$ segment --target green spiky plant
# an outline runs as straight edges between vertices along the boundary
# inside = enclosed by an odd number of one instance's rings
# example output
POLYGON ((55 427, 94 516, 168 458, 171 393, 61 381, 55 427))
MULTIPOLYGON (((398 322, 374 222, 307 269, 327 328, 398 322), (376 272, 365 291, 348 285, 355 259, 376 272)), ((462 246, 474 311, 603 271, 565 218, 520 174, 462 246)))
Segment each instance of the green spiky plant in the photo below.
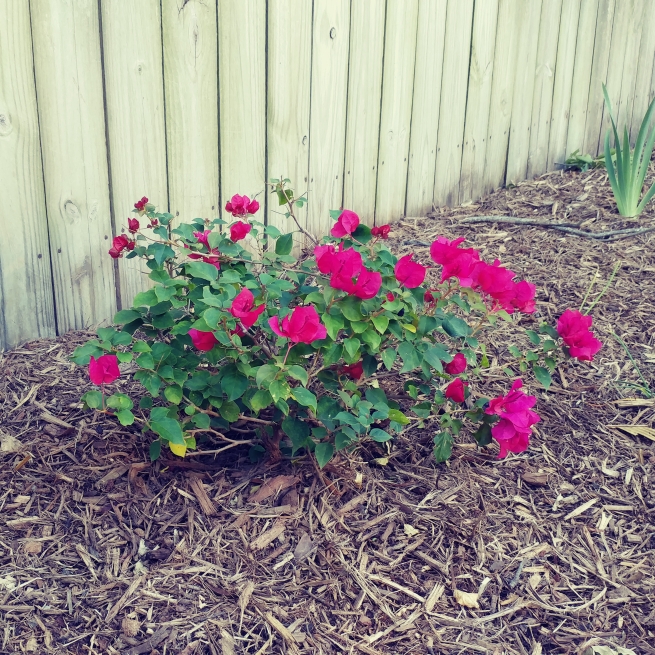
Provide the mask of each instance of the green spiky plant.
POLYGON ((655 194, 655 182, 648 190, 642 198, 642 191, 651 156, 655 142, 655 125, 648 131, 655 109, 655 98, 651 102, 641 125, 635 145, 634 151, 631 152, 627 127, 624 127, 623 146, 620 140, 606 87, 603 84, 603 93, 610 117, 616 150, 615 162, 612 162, 612 156, 610 146, 610 130, 606 133, 604 145, 605 161, 610 183, 613 191, 619 212, 623 217, 634 217, 640 215, 644 208, 655 194))

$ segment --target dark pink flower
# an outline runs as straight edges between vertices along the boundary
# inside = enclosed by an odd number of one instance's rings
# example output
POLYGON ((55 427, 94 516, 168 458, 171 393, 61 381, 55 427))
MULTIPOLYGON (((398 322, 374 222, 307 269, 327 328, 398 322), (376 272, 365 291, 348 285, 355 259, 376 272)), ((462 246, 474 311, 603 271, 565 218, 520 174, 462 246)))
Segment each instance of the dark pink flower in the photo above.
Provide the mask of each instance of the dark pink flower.
POLYGON ((392 292, 388 292, 386 295, 386 297, 387 301, 392 302, 395 300, 395 296, 392 292))
POLYGON ((476 264, 480 259, 478 251, 474 249, 460 249, 458 246, 465 240, 463 237, 450 241, 444 237, 438 237, 431 245, 430 252, 432 259, 443 267, 442 272, 441 283, 453 276, 458 278, 460 285, 464 287, 471 287, 473 283, 472 273, 476 264))
POLYGON ((134 240, 128 240, 128 245, 127 243, 126 249, 130 251, 134 250, 134 249, 136 245, 136 241, 134 240))
POLYGON ((122 234, 113 238, 112 247, 109 251, 110 256, 115 259, 121 257, 124 250, 128 249, 133 250, 136 242, 131 241, 126 235, 122 234))
POLYGON ((219 343, 212 332, 206 332, 195 329, 190 329, 188 333, 195 347, 199 350, 205 352, 210 351, 215 345, 219 343))
POLYGON ((146 205, 148 204, 148 198, 144 196, 138 201, 134 204, 135 209, 137 209, 140 214, 144 213, 146 209, 146 205))
POLYGON ((462 403, 465 399, 465 389, 468 385, 459 378, 455 378, 447 387, 444 395, 448 398, 452 400, 457 403, 462 403))
POLYGON ((100 356, 97 360, 91 355, 89 366, 89 376, 93 384, 98 385, 109 384, 113 382, 120 376, 120 372, 116 355, 110 354, 100 356))
POLYGON ((344 210, 340 215, 336 223, 331 230, 331 234, 333 237, 342 238, 353 233, 359 225, 360 220, 357 214, 349 210, 344 210))
POLYGON ((355 250, 350 248, 345 250, 323 255, 321 259, 321 264, 325 264, 324 268, 330 267, 325 271, 331 273, 330 286, 351 294, 354 286, 353 279, 363 270, 362 258, 361 254, 355 250))
POLYGON ((424 294, 424 298, 423 296, 424 303, 429 304, 436 302, 436 299, 432 292, 428 290, 424 294))
POLYGON ((467 364, 465 356, 461 353, 457 353, 453 359, 450 363, 446 364, 444 368, 445 372, 451 375, 458 375, 466 370, 467 364))
POLYGON ((319 271, 324 274, 328 274, 332 272, 333 265, 333 256, 336 252, 334 245, 325 245, 323 246, 319 245, 315 247, 314 252, 315 258, 319 271))
POLYGON ((253 227, 250 223, 246 223, 242 221, 238 221, 230 226, 230 237, 233 242, 236 242, 246 237, 253 227))
POLYGON ((602 348, 602 342, 595 338, 590 329, 593 321, 592 316, 584 315, 577 310, 567 309, 558 320, 557 327, 557 332, 562 338, 564 342, 569 348, 570 355, 582 361, 591 361, 596 353, 602 348))
POLYGON ((256 322, 261 313, 265 311, 265 304, 254 307, 254 296, 250 290, 244 287, 234 299, 229 312, 235 317, 239 319, 242 325, 246 328, 252 327, 256 322))
POLYGON ((515 284, 514 289, 515 294, 511 301, 512 306, 521 312, 526 314, 533 313, 536 309, 534 300, 536 288, 535 285, 524 280, 515 284))
POLYGON ((134 234, 139 230, 140 226, 139 221, 136 219, 129 218, 127 219, 128 223, 128 231, 134 234))
POLYGON ((500 448, 499 458, 505 457, 509 451, 517 453, 525 451, 529 444, 529 437, 532 431, 532 425, 540 421, 539 415, 530 409, 536 404, 536 397, 527 395, 521 390, 523 382, 519 379, 514 381, 509 393, 505 396, 498 397, 491 400, 485 412, 491 415, 496 415, 500 417, 500 421, 492 427, 492 437, 498 441, 500 448))
POLYGON ((275 316, 269 319, 268 323, 274 333, 295 343, 309 343, 326 338, 327 331, 324 325, 320 322, 320 318, 314 306, 299 306, 294 308, 290 316, 286 316, 280 323, 279 317, 275 316))
POLYGON ((385 240, 388 239, 391 227, 387 224, 371 228, 371 235, 375 237, 379 237, 385 240))
POLYGON ((149 228, 153 228, 157 226, 158 226, 158 219, 152 218, 154 219, 151 219, 147 227, 149 228))
POLYGON ((339 368, 339 372, 349 377, 354 380, 359 380, 364 374, 363 365, 362 360, 356 363, 351 365, 344 365, 339 368))
POLYGON ((112 258, 116 259, 121 257, 122 253, 122 251, 115 249, 117 248, 111 247, 108 252, 112 258))
POLYGON ((226 211, 232 214, 233 216, 238 217, 256 213, 261 205, 254 199, 251 201, 247 195, 243 195, 235 194, 227 203, 225 207, 226 211))
POLYGON ((427 267, 413 261, 413 253, 399 259, 395 267, 394 272, 396 278, 401 285, 410 288, 416 288, 422 284, 426 275, 427 267))
POLYGON ((382 284, 382 277, 380 273, 368 271, 366 268, 362 268, 352 288, 351 294, 363 300, 371 299, 376 296, 380 289, 382 284))
POLYGON ((197 242, 205 246, 207 250, 211 250, 210 246, 208 242, 208 237, 211 233, 211 230, 204 230, 204 232, 197 231, 193 232, 193 236, 196 237, 197 242))

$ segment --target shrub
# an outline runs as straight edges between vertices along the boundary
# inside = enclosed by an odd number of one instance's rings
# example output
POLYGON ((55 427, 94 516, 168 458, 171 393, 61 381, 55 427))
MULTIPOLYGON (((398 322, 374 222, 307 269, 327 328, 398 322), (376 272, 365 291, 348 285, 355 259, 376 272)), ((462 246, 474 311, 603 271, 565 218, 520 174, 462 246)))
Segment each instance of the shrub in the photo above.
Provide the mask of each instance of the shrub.
MULTIPOLYGON (((429 418, 438 422, 433 447, 438 462, 451 455, 453 439, 467 423, 476 442, 483 447, 494 439, 500 444, 500 456, 525 450, 538 415, 532 409, 537 399, 524 393, 518 379, 504 397, 472 399, 470 382, 490 365, 481 338, 484 329, 535 311, 535 287, 496 262, 485 263, 475 249, 460 247, 464 239, 437 238, 431 246, 429 267, 410 254, 397 258, 386 245, 391 226, 366 227, 352 210, 334 211, 331 235, 314 244, 312 253, 298 259, 292 254, 294 235, 257 221, 258 202, 236 195, 225 208, 237 221, 195 219, 174 226, 172 214, 158 213, 145 197, 134 206, 139 218, 128 219, 128 233, 115 237, 110 256, 146 259, 153 287, 136 295, 132 308, 117 312, 114 326, 98 329, 98 337, 76 350, 71 359, 81 365, 90 364, 91 380, 102 388, 82 396, 86 406, 114 415, 124 426, 136 422, 156 436, 150 447, 151 459, 159 457, 163 445, 181 457, 201 439, 222 442, 224 450, 244 442, 251 444, 251 458, 312 451, 322 468, 338 451, 355 448, 362 438, 384 443, 409 426, 429 418), (135 378, 145 389, 136 412, 129 397, 118 392, 106 397, 104 389, 116 379, 118 362, 136 364, 135 378), (405 411, 379 382, 392 371, 404 380, 405 411), (245 235, 260 249, 255 255, 242 246, 245 235), (139 220, 147 219, 155 239, 142 232, 139 220), (238 441, 246 425, 257 439, 238 441), (440 268, 440 280, 429 270, 440 268)), ((513 346, 509 349, 521 373, 530 369, 547 389, 556 363, 558 332, 546 324, 527 332, 533 348, 523 352, 513 346)), ((560 318, 563 339, 572 356, 589 360, 601 345, 590 332, 591 318, 573 311, 560 318)), ((288 188, 288 180, 273 180, 272 189, 305 240, 311 238, 296 221, 295 209, 306 203, 288 188)))

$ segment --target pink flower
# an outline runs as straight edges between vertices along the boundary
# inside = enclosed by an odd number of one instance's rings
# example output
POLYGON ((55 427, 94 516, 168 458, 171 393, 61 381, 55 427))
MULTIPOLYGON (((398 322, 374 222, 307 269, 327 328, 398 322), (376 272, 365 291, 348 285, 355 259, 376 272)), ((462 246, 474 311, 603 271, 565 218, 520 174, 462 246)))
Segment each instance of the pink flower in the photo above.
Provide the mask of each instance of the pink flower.
POLYGON ((495 300, 501 306, 508 311, 513 311, 513 307, 510 302, 515 295, 514 283, 513 279, 516 273, 499 265, 501 264, 497 259, 492 265, 485 262, 479 262, 475 269, 476 281, 475 287, 495 300))
POLYGON ((320 318, 314 306, 299 306, 294 308, 290 316, 283 318, 280 325, 279 317, 275 316, 269 319, 268 323, 274 333, 295 343, 309 343, 326 338, 327 331, 324 325, 320 322, 320 318))
POLYGON ((111 257, 115 259, 121 257, 124 250, 133 250, 137 242, 130 240, 126 235, 122 234, 114 237, 112 244, 112 248, 108 251, 111 257))
POLYGON ((457 403, 463 403, 465 399, 465 389, 468 385, 463 382, 460 378, 455 378, 447 387, 445 391, 445 396, 450 399, 457 403))
POLYGON ((101 355, 97 360, 92 355, 89 364, 89 376, 92 383, 96 385, 109 384, 115 381, 120 375, 118 364, 118 360, 115 354, 101 355))
POLYGON ((570 355, 582 361, 591 361, 596 353, 602 348, 602 342, 595 338, 590 329, 593 321, 592 316, 584 315, 577 310, 567 309, 559 319, 557 325, 557 332, 562 338, 564 342, 569 348, 570 355))
POLYGON ((522 313, 534 313, 535 309, 535 304, 534 300, 536 288, 535 285, 526 281, 521 281, 515 284, 514 289, 515 294, 511 301, 512 306, 522 313))
POLYGON ((257 200, 252 200, 246 195, 243 196, 236 194, 231 199, 231 200, 226 203, 225 210, 236 217, 244 216, 248 214, 255 214, 258 210, 260 206, 257 200))
POLYGON ((451 375, 458 375, 466 370, 467 364, 465 356, 461 353, 457 353, 453 359, 450 363, 446 364, 444 368, 445 372, 451 375))
POLYGON ((394 270, 395 277, 401 285, 410 288, 416 288, 422 284, 426 276, 427 268, 418 263, 413 261, 413 253, 400 258, 397 263, 394 270))
POLYGON ((375 237, 379 237, 385 240, 388 239, 391 227, 387 224, 371 228, 371 235, 375 237))
POLYGON ((252 327, 256 322, 261 313, 265 311, 265 305, 263 304, 253 309, 254 305, 254 296, 249 289, 243 288, 233 301, 229 312, 235 317, 239 319, 241 324, 246 328, 252 327))
POLYGON ((458 278, 460 285, 464 287, 471 287, 473 283, 472 273, 476 264, 480 259, 478 251, 474 249, 461 249, 457 247, 465 240, 463 237, 450 241, 444 237, 439 237, 431 245, 430 252, 432 259, 438 264, 442 265, 442 274, 441 283, 453 276, 458 278))
POLYGON ((325 253, 321 259, 321 264, 325 273, 331 273, 330 284, 332 288, 338 289, 349 293, 353 293, 353 278, 357 276, 363 269, 362 258, 361 254, 355 250, 351 248, 345 250, 332 253, 325 253))
POLYGON ((386 295, 386 297, 387 301, 392 302, 395 300, 395 296, 392 292, 388 292, 386 295))
POLYGON ((349 210, 344 210, 340 215, 336 223, 331 230, 331 234, 333 237, 342 238, 353 233, 359 225, 360 220, 357 214, 349 210))
POLYGON ((215 345, 219 343, 212 332, 206 332, 195 329, 190 329, 188 333, 195 347, 199 350, 205 352, 210 351, 215 345))
POLYGON ((372 272, 363 267, 350 293, 363 300, 374 298, 380 290, 382 283, 382 275, 378 272, 372 272))
POLYGON ((339 372, 349 377, 354 380, 357 380, 364 376, 363 363, 360 361, 356 363, 351 365, 344 365, 339 368, 339 372))
POLYGON ((246 237, 252 228, 252 224, 239 221, 230 226, 230 237, 233 242, 236 242, 246 237))
POLYGON ((315 247, 314 252, 315 258, 319 271, 324 274, 328 274, 332 272, 333 262, 333 256, 336 252, 334 245, 325 245, 323 246, 319 245, 315 247))
POLYGON ((140 214, 144 213, 148 202, 148 198, 144 196, 138 201, 134 204, 135 209, 137 209, 140 214))
POLYGON ((423 296, 424 303, 429 304, 433 303, 437 300, 436 299, 432 292, 428 290, 424 294, 424 298, 423 296))
POLYGON ((499 458, 504 458, 508 452, 520 453, 527 449, 529 442, 529 437, 532 431, 532 425, 540 421, 540 416, 530 409, 536 404, 536 397, 527 395, 521 390, 523 382, 519 379, 514 381, 509 393, 505 396, 498 397, 491 400, 485 412, 491 415, 498 415, 500 420, 491 430, 493 438, 498 441, 500 448, 499 458))
POLYGON ((134 234, 139 230, 140 226, 139 221, 136 219, 129 218, 127 219, 128 223, 128 231, 134 234))
POLYGON ((208 242, 208 237, 211 233, 211 230, 204 230, 204 232, 197 231, 193 232, 193 236, 196 237, 197 242, 205 246, 207 250, 211 250, 210 246, 208 242))

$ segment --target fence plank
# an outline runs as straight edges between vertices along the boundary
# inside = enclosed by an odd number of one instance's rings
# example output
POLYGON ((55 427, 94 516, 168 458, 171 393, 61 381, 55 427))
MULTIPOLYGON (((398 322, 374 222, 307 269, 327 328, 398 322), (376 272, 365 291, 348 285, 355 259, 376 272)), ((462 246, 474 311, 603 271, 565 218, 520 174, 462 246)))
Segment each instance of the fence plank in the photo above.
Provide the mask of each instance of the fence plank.
POLYGON ((328 210, 341 208, 343 200, 345 139, 348 79, 348 47, 350 36, 350 0, 314 0, 310 132, 309 185, 311 195, 307 211, 307 228, 313 235, 322 236, 331 224, 328 210))
POLYGON ((552 170, 556 163, 563 163, 567 156, 566 150, 568 126, 568 120, 571 104, 575 56, 581 5, 580 0, 569 0, 562 4, 560 23, 552 107, 549 131, 547 169, 552 170))
MULTIPOLYGON (((277 0, 268 16, 268 107, 267 124, 268 178, 288 177, 297 196, 308 190, 311 203, 311 191, 308 187, 310 116, 312 18, 312 4, 303 0, 277 0)), ((291 220, 284 217, 282 208, 278 206, 274 196, 268 205, 268 223, 287 233, 295 229, 291 220)), ((301 209, 297 211, 299 221, 305 228, 307 223, 305 210, 301 209)), ((297 234, 296 245, 304 241, 297 234)))
POLYGON ((570 107, 568 118, 568 126, 565 152, 567 156, 577 150, 584 155, 584 139, 590 88, 590 83, 593 60, 594 40, 599 7, 599 0, 581 0, 575 55, 573 63, 573 76, 570 107))
POLYGON ((410 132, 418 15, 418 0, 387 0, 381 113, 375 219, 377 225, 388 223, 404 215, 407 183, 407 161, 409 153, 410 132))
POLYGON ((449 0, 447 12, 439 120, 439 125, 433 198, 436 205, 450 205, 458 203, 467 90, 474 0, 449 0))
POLYGON ((600 0, 595 32, 593 59, 588 99, 584 141, 580 152, 596 155, 598 151, 600 129, 604 108, 604 101, 602 91, 602 85, 607 77, 611 38, 614 15, 615 0, 600 0))
POLYGON ((182 221, 198 217, 207 218, 217 216, 219 204, 219 182, 217 60, 216 3, 192 0, 181 3, 177 0, 162 0, 162 13, 166 131, 169 201, 169 209, 172 214, 181 216, 182 221))
MULTIPOLYGON (((135 201, 145 195, 161 210, 168 210, 168 196, 164 115, 160 0, 102 0, 101 8, 107 120, 109 142, 111 187, 114 224, 119 233, 125 224, 135 201)), ((148 287, 147 268, 139 259, 119 260, 120 282, 120 299, 123 307, 130 306, 135 294, 148 287)))
POLYGON ((520 34, 517 52, 517 68, 514 89, 511 128, 507 159, 506 181, 515 183, 526 178, 528 157, 530 146, 530 134, 532 119, 533 96, 536 79, 536 68, 542 0, 534 0, 527 3, 521 3, 520 34))
POLYGON ((421 216, 432 209, 434 186, 434 178, 439 121, 441 85, 443 69, 444 45, 448 0, 419 0, 419 8, 417 42, 417 57, 415 67, 406 203, 405 214, 409 216, 421 216))
POLYGON ((642 122, 652 97, 651 92, 651 80, 655 73, 655 11, 645 11, 643 18, 642 36, 640 46, 635 79, 634 98, 632 108, 632 114, 630 122, 630 133, 632 144, 636 139, 642 122))
POLYGON ((473 20, 473 27, 464 135, 459 202, 479 198, 482 193, 492 89, 495 41, 499 8, 499 0, 487 0, 475 4, 473 20))
POLYGON ((517 50, 520 31, 520 22, 519 5, 513 0, 500 0, 495 43, 494 63, 484 170, 482 174, 483 179, 482 194, 487 193, 501 186, 505 179, 507 154, 510 134, 510 128, 513 103, 513 93, 517 64, 517 50))
POLYGON ((532 116, 528 157, 527 178, 531 178, 547 170, 548 146, 551 123, 553 92, 555 78, 560 24, 561 18, 562 0, 549 0, 542 5, 535 75, 535 86, 533 95, 532 116))
POLYGON ((55 336, 55 322, 42 167, 30 27, 29 4, 21 0, 0 1, 0 178, 2 185, 0 196, 0 228, 2 235, 0 242, 0 350, 13 347, 29 339, 55 336))
POLYGON ((355 0, 351 5, 349 61, 348 98, 345 152, 344 207, 353 209, 367 225, 374 225, 377 175, 380 117, 380 100, 382 84, 382 71, 386 6, 384 2, 359 2, 355 0))
POLYGON ((221 178, 221 206, 235 194, 246 194, 251 198, 258 195, 261 208, 257 218, 264 222, 266 197, 265 187, 266 177, 265 163, 266 159, 266 4, 260 0, 218 0, 218 23, 219 39, 218 48, 220 116, 221 178), (243 38, 243 26, 247 26, 248 39, 243 38))
POLYGON ((113 316, 116 306, 114 263, 108 255, 112 233, 109 196, 98 13, 98 3, 91 0, 32 0, 31 9, 36 81, 39 104, 42 152, 58 331, 63 332, 99 324, 113 316))

